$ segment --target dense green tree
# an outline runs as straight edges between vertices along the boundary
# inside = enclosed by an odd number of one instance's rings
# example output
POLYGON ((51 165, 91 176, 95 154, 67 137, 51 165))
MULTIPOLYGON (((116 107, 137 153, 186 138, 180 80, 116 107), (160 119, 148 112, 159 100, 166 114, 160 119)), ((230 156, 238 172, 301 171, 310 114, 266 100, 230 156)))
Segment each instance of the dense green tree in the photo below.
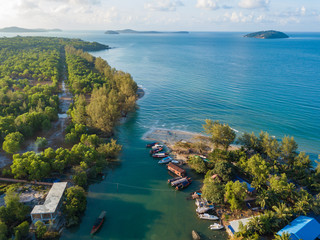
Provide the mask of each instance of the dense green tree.
POLYGON ((231 210, 238 210, 242 208, 244 203, 244 199, 246 198, 247 192, 246 194, 247 188, 247 187, 246 183, 241 183, 238 181, 232 182, 234 181, 229 181, 225 186, 225 195, 224 195, 226 202, 228 202, 231 206, 230 205, 231 210))
POLYGON ((222 203, 224 202, 224 198, 225 188, 223 184, 219 181, 218 180, 214 181, 211 180, 213 179, 207 178, 204 180, 204 184, 201 190, 202 190, 202 196, 208 200, 218 204, 218 203, 222 203))
POLYGON ((79 220, 80 215, 83 213, 86 208, 86 198, 85 191, 80 186, 76 186, 74 187, 68 188, 66 191, 66 197, 64 203, 64 212, 66 215, 67 220, 69 224, 77 224, 79 220))
POLYGON ((263 187, 265 185, 269 175, 270 171, 270 170, 266 161, 258 154, 256 154, 250 158, 246 161, 242 162, 240 162, 242 168, 247 172, 251 174, 253 178, 252 185, 255 188, 259 189, 263 187))
POLYGON ((36 141, 35 142, 35 146, 39 149, 43 149, 47 146, 48 142, 46 139, 47 138, 41 137, 37 137, 36 141))
POLYGON ((75 123, 82 124, 86 124, 88 120, 88 117, 86 111, 86 105, 87 105, 85 96, 82 94, 81 94, 76 97, 76 98, 73 109, 71 112, 72 121, 75 123))
POLYGON ((75 167, 74 168, 74 173, 73 178, 72 178, 75 184, 80 186, 83 187, 87 186, 87 175, 85 171, 79 166, 75 167))
POLYGON ((291 240, 291 234, 287 232, 283 232, 281 235, 275 234, 275 236, 274 240, 291 240))
POLYGON ((47 228, 45 224, 41 221, 40 220, 35 223, 36 231, 36 235, 38 239, 42 239, 47 230, 47 228))
POLYGON ((117 141, 113 139, 111 139, 109 143, 105 144, 100 144, 97 150, 103 157, 108 159, 109 158, 113 159, 116 158, 116 157, 122 149, 122 146, 118 144, 117 145, 117 141))
POLYGON ((244 132, 238 139, 238 143, 242 145, 243 146, 248 150, 253 150, 258 153, 261 153, 262 149, 261 142, 259 138, 252 132, 252 134, 244 132))
POLYGON ((18 132, 13 132, 15 133, 11 133, 6 136, 4 141, 3 144, 3 150, 7 152, 8 153, 14 153, 18 151, 23 140, 23 136, 22 134, 18 132))
POLYGON ((15 236, 15 240, 25 239, 27 236, 29 232, 29 223, 26 221, 23 222, 16 227, 14 229, 15 236))
POLYGON ((190 166, 193 169, 198 173, 205 173, 207 172, 207 168, 205 163, 201 157, 197 156, 192 156, 188 158, 187 162, 190 166))
POLYGON ((231 180, 233 176, 232 172, 233 166, 233 165, 226 161, 218 161, 215 165, 213 170, 212 171, 211 170, 212 174, 217 174, 221 177, 224 182, 227 182, 231 180))
POLYGON ((280 154, 280 149, 278 141, 274 138, 269 136, 270 135, 266 132, 262 132, 261 130, 260 137, 261 145, 264 153, 267 155, 270 160, 276 160, 279 158, 280 154))
POLYGON ((7 240, 6 233, 7 235, 7 227, 5 223, 6 222, 4 222, 0 220, 0 240, 7 240))
POLYGON ((286 136, 282 139, 281 146, 281 155, 284 160, 290 165, 292 165, 294 159, 297 155, 298 144, 295 141, 293 137, 286 136))
POLYGON ((210 135, 213 143, 216 148, 222 147, 223 149, 227 151, 231 143, 234 142, 236 135, 234 131, 230 128, 228 124, 222 124, 218 121, 214 121, 207 119, 204 124, 203 127, 206 133, 210 135))

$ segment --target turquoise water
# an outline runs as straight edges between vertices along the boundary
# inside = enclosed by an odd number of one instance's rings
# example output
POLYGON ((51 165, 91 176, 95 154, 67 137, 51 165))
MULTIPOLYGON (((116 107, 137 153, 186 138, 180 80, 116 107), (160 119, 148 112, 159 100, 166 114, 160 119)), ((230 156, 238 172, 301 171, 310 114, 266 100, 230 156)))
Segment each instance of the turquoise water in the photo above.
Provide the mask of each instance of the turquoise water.
POLYGON ((295 137, 301 150, 310 153, 315 159, 320 149, 320 33, 290 33, 291 39, 271 40, 263 40, 242 38, 243 33, 205 33, 146 35, 105 35, 101 32, 62 32, 59 36, 77 37, 85 40, 96 41, 107 44, 114 48, 110 50, 92 53, 107 60, 111 66, 131 73, 136 82, 144 88, 146 95, 138 102, 139 108, 117 131, 118 140, 124 145, 120 163, 112 165, 105 180, 91 185, 89 189, 87 210, 80 226, 64 232, 62 239, 89 239, 89 233, 95 219, 103 209, 107 211, 107 219, 102 229, 94 238, 99 239, 191 239, 191 230, 195 229, 211 239, 225 239, 225 232, 211 232, 207 229, 209 223, 196 219, 194 202, 186 200, 187 195, 200 186, 199 176, 191 175, 196 181, 183 192, 172 191, 165 182, 169 177, 165 168, 149 157, 145 147, 145 143, 141 138, 150 128, 157 127, 198 132, 203 130, 201 125, 206 118, 226 122, 240 133, 245 131, 259 133, 261 129, 280 139, 286 134, 295 137))

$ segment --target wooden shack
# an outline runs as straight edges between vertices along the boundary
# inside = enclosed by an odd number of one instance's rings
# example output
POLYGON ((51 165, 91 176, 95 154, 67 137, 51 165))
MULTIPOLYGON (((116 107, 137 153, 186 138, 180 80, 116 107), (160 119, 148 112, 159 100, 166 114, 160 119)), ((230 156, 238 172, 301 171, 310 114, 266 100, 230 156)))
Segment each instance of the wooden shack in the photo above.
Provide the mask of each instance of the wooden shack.
POLYGON ((186 175, 186 171, 185 170, 170 162, 167 167, 169 171, 170 171, 177 175, 177 176, 184 177, 186 175))

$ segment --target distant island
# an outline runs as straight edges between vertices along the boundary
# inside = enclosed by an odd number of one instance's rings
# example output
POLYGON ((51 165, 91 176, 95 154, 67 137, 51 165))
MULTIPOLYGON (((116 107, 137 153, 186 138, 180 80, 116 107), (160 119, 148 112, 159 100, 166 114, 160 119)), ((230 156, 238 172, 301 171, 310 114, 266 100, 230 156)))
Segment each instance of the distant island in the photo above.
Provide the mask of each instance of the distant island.
POLYGON ((104 33, 107 34, 138 34, 164 34, 168 33, 183 34, 187 34, 190 32, 184 31, 180 31, 168 32, 152 31, 138 31, 130 29, 126 29, 122 30, 108 30, 104 33))
POLYGON ((247 37, 252 38, 265 39, 271 39, 284 38, 288 38, 290 37, 286 34, 282 32, 271 30, 267 30, 269 31, 261 31, 248 34, 243 37, 247 37))
POLYGON ((42 28, 36 29, 30 29, 17 27, 13 26, 14 27, 8 27, 2 28, 1 27, 0 32, 10 32, 15 33, 32 32, 60 32, 63 30, 59 29, 40 29, 42 28))

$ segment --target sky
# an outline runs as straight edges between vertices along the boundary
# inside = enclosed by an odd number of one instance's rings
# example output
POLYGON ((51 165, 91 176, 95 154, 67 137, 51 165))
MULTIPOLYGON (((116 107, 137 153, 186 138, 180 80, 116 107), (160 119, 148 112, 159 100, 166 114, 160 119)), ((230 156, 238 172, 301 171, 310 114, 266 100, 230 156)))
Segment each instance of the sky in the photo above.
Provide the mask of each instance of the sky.
POLYGON ((137 30, 143 30, 176 31, 180 30, 191 31, 249 31, 268 30, 272 29, 282 31, 305 31, 320 32, 320 0, 0 0, 0 28, 4 27, 15 26, 27 28, 59 28, 65 30, 113 30, 130 28, 137 30))

